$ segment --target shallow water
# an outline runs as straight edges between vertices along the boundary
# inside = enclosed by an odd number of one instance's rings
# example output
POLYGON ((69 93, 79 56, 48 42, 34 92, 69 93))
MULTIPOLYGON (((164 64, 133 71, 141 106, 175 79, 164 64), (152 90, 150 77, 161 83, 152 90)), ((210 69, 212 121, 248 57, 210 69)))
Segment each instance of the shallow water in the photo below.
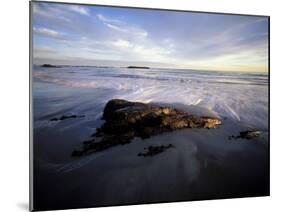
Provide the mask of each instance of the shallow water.
POLYGON ((267 195, 269 190, 268 141, 268 80, 267 75, 256 73, 239 73, 184 70, 158 69, 137 69, 80 67, 44 68, 34 66, 33 75, 34 131, 35 185, 35 208, 42 209, 52 209, 85 207, 118 204, 124 204, 189 200, 246 196, 267 195), (211 115, 220 117, 224 122, 219 128, 210 130, 204 129, 186 129, 160 135, 144 140, 136 138, 132 143, 80 158, 71 158, 71 152, 75 149, 79 149, 83 140, 87 140, 102 123, 100 119, 105 103, 112 98, 122 98, 126 100, 169 104, 200 115, 211 115), (136 156, 148 145, 172 143, 175 147, 153 157, 145 158, 136 156), (250 128, 256 128, 263 131, 262 137, 250 141, 241 139, 233 140, 228 140, 229 135, 238 135, 240 131, 250 128), (52 118, 70 114, 85 115, 84 118, 71 119, 55 122, 48 121, 52 118))

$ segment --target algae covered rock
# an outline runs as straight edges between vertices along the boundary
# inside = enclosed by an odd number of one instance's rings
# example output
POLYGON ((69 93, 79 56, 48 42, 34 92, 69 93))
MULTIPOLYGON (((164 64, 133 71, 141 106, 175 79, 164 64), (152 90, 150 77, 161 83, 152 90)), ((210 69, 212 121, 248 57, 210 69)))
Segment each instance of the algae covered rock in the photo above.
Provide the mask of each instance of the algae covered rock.
POLYGON ((74 151, 72 156, 79 156, 107 149, 117 145, 121 145, 129 143, 133 140, 134 137, 139 137, 143 139, 159 134, 185 128, 216 128, 217 125, 221 124, 221 120, 215 117, 197 116, 191 114, 185 111, 170 107, 147 104, 139 102, 132 102, 120 99, 113 99, 108 102, 105 107, 103 113, 104 124, 99 128, 96 131, 92 139, 84 142, 82 150, 74 151))

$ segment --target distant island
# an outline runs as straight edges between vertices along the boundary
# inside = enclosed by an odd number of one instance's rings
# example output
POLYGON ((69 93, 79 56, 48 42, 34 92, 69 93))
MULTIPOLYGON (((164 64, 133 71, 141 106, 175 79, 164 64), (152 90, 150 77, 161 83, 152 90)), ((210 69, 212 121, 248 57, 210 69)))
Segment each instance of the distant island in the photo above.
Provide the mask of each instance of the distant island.
POLYGON ((149 67, 141 66, 129 66, 126 68, 137 69, 151 69, 149 67))
POLYGON ((50 68, 57 68, 61 66, 59 66, 48 64, 44 64, 42 65, 41 66, 41 67, 50 68))
POLYGON ((41 65, 41 67, 48 68, 54 68, 69 67, 87 67, 102 68, 113 68, 110 66, 92 66, 88 65, 90 66, 86 65, 56 65, 48 64, 45 64, 41 65))

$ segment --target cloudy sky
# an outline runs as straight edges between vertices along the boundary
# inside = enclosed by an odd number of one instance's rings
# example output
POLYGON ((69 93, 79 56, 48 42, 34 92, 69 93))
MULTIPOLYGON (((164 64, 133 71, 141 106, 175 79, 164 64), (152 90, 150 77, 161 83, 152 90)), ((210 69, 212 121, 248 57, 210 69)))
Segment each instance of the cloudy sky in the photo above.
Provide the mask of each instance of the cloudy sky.
POLYGON ((33 50, 34 62, 38 64, 45 63, 72 65, 110 65, 114 66, 143 65, 157 67, 236 71, 267 71, 268 51, 268 19, 264 17, 244 16, 183 12, 105 7, 33 2, 33 50))

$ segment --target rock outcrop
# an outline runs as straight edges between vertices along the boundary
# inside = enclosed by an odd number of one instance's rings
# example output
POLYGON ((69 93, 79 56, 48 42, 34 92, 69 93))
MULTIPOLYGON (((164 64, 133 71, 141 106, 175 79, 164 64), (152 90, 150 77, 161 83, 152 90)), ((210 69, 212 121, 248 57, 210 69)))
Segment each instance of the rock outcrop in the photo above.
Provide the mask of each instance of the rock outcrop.
POLYGON ((249 140, 260 137, 262 133, 262 131, 258 130, 244 130, 246 131, 241 131, 238 136, 233 136, 235 135, 229 136, 229 140, 234 139, 245 139, 249 140))
POLYGON ((101 127, 97 129, 92 139, 84 142, 82 150, 75 151, 71 154, 74 156, 80 156, 100 151, 105 150, 114 146, 130 143, 134 137, 139 137, 143 139, 159 134, 185 128, 206 128, 208 129, 213 128, 222 123, 220 119, 213 117, 199 116, 195 116, 187 112, 170 107, 160 106, 138 102, 132 102, 120 99, 113 99, 108 102, 104 108, 103 117, 105 122, 101 127))

